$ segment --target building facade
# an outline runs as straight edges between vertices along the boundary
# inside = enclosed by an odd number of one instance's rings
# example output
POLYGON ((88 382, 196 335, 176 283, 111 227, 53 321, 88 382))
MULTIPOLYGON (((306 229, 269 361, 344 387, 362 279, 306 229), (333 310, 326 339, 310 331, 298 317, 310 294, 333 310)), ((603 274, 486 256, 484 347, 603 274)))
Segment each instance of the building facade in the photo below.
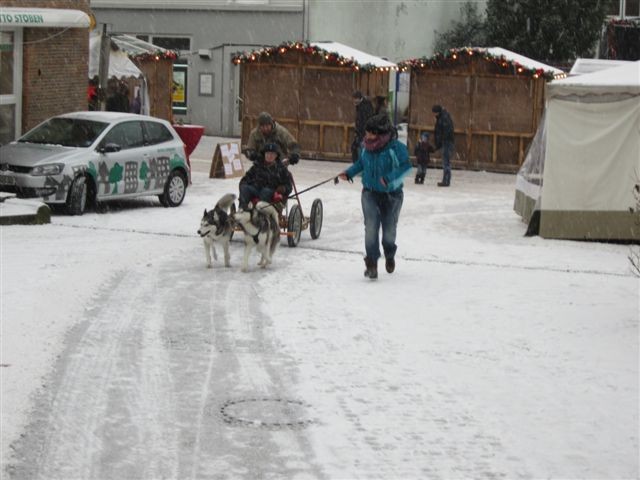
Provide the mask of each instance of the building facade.
POLYGON ((87 109, 87 85, 89 45, 88 34, 91 25, 89 0, 3 0, 0 10, 0 53, 1 57, 0 80, 0 145, 15 139, 50 116, 71 111, 87 109))
POLYGON ((174 120, 203 125, 207 134, 239 136, 241 127, 241 86, 239 70, 231 61, 234 54, 267 45, 277 45, 284 41, 335 41, 392 61, 420 55, 432 48, 437 30, 445 32, 460 13, 460 4, 456 2, 384 1, 331 2, 320 0, 154 0, 91 0, 91 7, 99 24, 106 23, 111 32, 137 36, 162 47, 178 50, 181 55, 174 68, 174 77, 177 87, 174 97, 174 120))

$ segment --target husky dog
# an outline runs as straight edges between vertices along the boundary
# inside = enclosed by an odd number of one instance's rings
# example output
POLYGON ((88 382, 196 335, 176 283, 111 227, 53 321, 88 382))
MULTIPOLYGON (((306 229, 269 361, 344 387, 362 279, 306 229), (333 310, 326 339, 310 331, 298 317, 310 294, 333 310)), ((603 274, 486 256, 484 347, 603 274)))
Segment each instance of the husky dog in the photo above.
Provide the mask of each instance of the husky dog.
POLYGON ((197 232, 203 239, 207 264, 207 268, 212 268, 212 264, 211 251, 213 254, 213 259, 217 260, 217 255, 214 243, 218 242, 223 246, 225 267, 230 267, 229 243, 233 235, 234 229, 233 221, 232 217, 229 213, 229 209, 236 199, 236 195, 228 193, 222 196, 213 209, 208 212, 205 208, 200 227, 197 232))
POLYGON ((273 205, 263 201, 259 201, 252 207, 247 210, 241 210, 233 214, 234 222, 241 227, 244 233, 245 248, 242 269, 243 273, 248 271, 248 262, 251 253, 254 247, 261 256, 258 266, 264 268, 271 263, 272 257, 279 243, 280 231, 278 213, 276 209, 273 205))

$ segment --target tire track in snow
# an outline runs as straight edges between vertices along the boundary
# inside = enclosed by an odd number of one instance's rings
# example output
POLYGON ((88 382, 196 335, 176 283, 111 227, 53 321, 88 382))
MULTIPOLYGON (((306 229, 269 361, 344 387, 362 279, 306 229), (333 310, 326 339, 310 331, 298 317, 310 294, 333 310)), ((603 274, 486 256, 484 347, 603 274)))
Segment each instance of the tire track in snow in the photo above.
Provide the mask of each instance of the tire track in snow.
MULTIPOLYGON (((426 258, 411 257, 400 255, 400 258, 405 261, 433 263, 468 266, 479 267, 487 267, 505 269, 539 271, 546 271, 562 273, 576 274, 601 275, 619 277, 635 277, 632 272, 619 272, 585 269, 564 268, 547 265, 533 266, 535 265, 521 265, 507 264, 466 260, 460 260, 453 258, 444 258, 433 256, 426 258)), ((61 227, 113 231, 150 235, 166 236, 186 238, 196 238, 196 235, 165 232, 155 232, 131 229, 111 228, 77 225, 55 225, 61 227)), ((319 247, 313 245, 300 243, 296 248, 313 250, 321 252, 342 253, 363 256, 362 250, 319 247)))

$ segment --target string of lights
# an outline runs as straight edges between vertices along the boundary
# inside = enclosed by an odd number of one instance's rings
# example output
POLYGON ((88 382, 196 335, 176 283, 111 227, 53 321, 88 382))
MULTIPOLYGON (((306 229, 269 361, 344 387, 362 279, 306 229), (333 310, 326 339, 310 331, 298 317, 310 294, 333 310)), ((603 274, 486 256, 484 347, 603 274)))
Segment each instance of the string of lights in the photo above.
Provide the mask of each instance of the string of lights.
POLYGON ((336 52, 331 52, 313 45, 308 42, 284 42, 277 46, 269 46, 251 51, 238 52, 233 56, 232 60, 234 64, 238 65, 246 63, 266 61, 279 56, 285 56, 291 51, 301 52, 307 55, 315 56, 324 63, 338 66, 351 68, 355 71, 396 71, 397 67, 380 67, 370 63, 365 64, 361 64, 352 57, 345 57, 336 52))
POLYGON ((543 78, 549 81, 555 79, 561 78, 565 76, 564 74, 557 74, 550 70, 545 70, 542 68, 533 68, 526 66, 503 55, 494 55, 484 48, 479 48, 465 47, 461 48, 451 49, 442 53, 437 53, 430 57, 424 57, 409 59, 398 63, 399 70, 405 72, 410 69, 438 69, 450 67, 453 64, 458 63, 469 62, 474 56, 497 65, 504 73, 508 73, 536 78, 543 78))

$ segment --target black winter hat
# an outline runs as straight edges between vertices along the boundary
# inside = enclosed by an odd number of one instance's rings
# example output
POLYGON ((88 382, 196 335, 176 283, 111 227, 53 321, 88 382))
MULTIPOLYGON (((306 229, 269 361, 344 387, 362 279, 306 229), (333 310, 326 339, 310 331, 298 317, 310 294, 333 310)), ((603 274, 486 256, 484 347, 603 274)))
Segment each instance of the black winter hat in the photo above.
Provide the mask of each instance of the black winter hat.
POLYGON ((258 124, 261 125, 266 125, 273 124, 273 119, 271 115, 269 113, 265 112, 261 112, 258 116, 258 124))
POLYGON ((432 110, 433 113, 437 113, 438 114, 442 112, 442 110, 443 110, 441 105, 433 105, 432 110))
POLYGON ((270 152, 275 152, 279 154, 280 152, 279 147, 277 144, 273 143, 267 143, 263 148, 263 153, 270 152))
POLYGON ((382 114, 374 115, 368 119, 365 125, 365 131, 376 134, 384 134, 391 133, 394 128, 392 124, 388 115, 384 113, 382 114))

